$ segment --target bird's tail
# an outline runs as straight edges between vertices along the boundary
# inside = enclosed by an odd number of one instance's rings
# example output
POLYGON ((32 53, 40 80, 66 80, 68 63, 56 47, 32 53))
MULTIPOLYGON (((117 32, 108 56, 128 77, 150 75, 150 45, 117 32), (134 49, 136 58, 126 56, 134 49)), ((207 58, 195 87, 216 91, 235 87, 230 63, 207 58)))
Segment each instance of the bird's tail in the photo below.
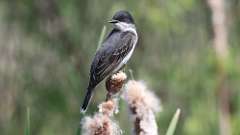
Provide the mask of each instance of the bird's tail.
POLYGON ((92 88, 88 87, 87 90, 87 92, 83 101, 83 103, 81 109, 81 113, 85 113, 86 110, 88 106, 89 102, 90 101, 92 96, 92 92, 94 88, 92 88))

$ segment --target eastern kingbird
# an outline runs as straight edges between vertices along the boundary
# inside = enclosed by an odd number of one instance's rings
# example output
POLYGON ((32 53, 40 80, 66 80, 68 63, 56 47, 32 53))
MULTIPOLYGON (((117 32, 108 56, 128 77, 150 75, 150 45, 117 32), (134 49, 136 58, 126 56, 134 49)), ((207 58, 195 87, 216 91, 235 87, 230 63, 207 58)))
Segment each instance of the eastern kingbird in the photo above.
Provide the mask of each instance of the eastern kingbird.
POLYGON ((103 42, 102 45, 97 51, 91 65, 90 74, 90 78, 85 97, 81 108, 81 112, 85 112, 89 102, 92 96, 92 93, 94 89, 104 78, 113 74, 117 72, 127 63, 130 58, 131 57, 136 45, 138 38, 135 25, 133 18, 129 12, 125 11, 118 11, 109 22, 113 24, 113 28, 106 38, 103 42))

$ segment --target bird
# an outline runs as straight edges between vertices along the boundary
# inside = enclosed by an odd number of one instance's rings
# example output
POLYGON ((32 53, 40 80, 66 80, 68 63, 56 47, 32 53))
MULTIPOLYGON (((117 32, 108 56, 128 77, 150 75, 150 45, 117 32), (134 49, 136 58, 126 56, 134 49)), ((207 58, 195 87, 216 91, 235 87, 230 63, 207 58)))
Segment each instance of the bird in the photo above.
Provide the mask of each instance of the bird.
POLYGON ((129 12, 124 10, 120 10, 115 13, 110 21, 107 21, 113 25, 112 29, 103 41, 100 48, 97 50, 92 62, 89 75, 90 77, 84 100, 83 101, 81 108, 81 113, 85 113, 86 110, 90 101, 94 90, 97 85, 107 77, 110 76, 119 71, 124 67, 131 57, 133 53, 138 40, 138 36, 134 20, 132 16, 129 12))

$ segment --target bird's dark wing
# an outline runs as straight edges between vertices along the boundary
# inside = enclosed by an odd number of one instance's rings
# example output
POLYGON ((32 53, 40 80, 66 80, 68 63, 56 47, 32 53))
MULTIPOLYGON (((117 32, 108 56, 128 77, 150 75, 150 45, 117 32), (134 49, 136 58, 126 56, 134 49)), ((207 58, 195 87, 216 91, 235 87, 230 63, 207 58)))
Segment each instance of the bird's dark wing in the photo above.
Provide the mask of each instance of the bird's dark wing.
POLYGON ((90 80, 92 83, 92 85, 96 85, 112 72, 121 62, 131 50, 133 48, 135 35, 133 33, 129 32, 125 32, 121 33, 116 33, 115 35, 113 34, 107 38, 103 44, 103 47, 98 50, 91 67, 90 76, 90 80))

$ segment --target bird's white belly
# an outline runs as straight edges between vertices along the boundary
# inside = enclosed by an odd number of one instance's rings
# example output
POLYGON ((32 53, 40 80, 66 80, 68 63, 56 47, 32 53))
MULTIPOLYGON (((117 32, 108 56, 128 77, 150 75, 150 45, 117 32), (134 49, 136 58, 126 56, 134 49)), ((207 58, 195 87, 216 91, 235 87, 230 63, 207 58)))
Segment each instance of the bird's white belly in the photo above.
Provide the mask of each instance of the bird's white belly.
POLYGON ((134 44, 131 50, 121 62, 117 67, 117 68, 114 69, 113 73, 114 73, 120 70, 122 67, 123 66, 126 64, 131 57, 135 48, 135 47, 137 43, 138 38, 136 30, 132 28, 129 28, 125 31, 130 31, 134 33, 136 36, 134 43, 134 44))

